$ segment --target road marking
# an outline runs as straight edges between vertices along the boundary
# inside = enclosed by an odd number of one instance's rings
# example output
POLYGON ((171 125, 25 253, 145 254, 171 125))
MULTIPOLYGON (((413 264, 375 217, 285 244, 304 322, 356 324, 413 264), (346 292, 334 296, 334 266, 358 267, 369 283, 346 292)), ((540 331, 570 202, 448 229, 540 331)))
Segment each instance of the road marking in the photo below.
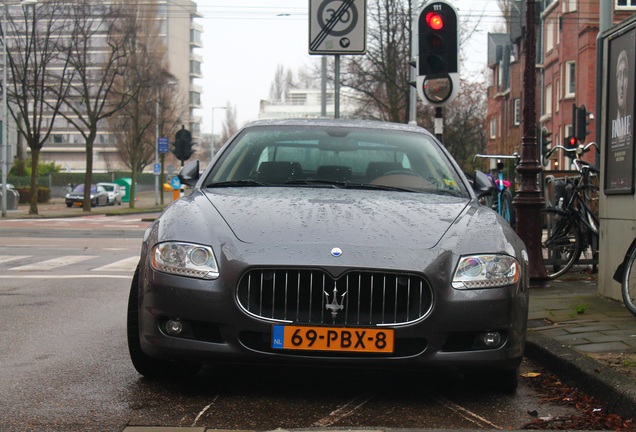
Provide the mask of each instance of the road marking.
POLYGON ((199 412, 191 426, 192 427, 194 427, 200 418, 214 403, 219 397, 219 395, 217 395, 213 398, 212 402, 205 407, 199 412))
POLYGON ((0 263, 5 263, 17 260, 29 258, 31 256, 24 256, 4 255, 0 255, 0 263))
POLYGON ((315 422, 312 426, 317 427, 325 427, 330 426, 342 419, 349 416, 373 398, 373 395, 367 397, 363 401, 359 402, 365 395, 360 395, 351 400, 341 407, 333 411, 327 416, 315 422))
POLYGON ((434 400, 450 410, 456 413, 461 417, 474 424, 482 428, 486 425, 498 430, 502 430, 503 428, 491 422, 485 418, 459 405, 454 403, 447 399, 442 397, 434 398, 434 400))
POLYGON ((27 265, 16 267, 11 268, 10 270, 17 271, 45 271, 53 269, 59 267, 73 264, 95 258, 98 258, 98 256, 85 255, 67 255, 69 256, 64 256, 27 265))
MULTIPOLYGON (((24 279, 75 279, 88 278, 93 279, 97 276, 92 274, 70 275, 52 275, 48 274, 44 275, 32 275, 13 274, 9 275, 0 275, 0 279, 9 279, 13 280, 24 279)), ((133 275, 99 275, 100 278, 129 279, 131 279, 133 275)))
POLYGON ((138 256, 132 256, 132 257, 114 262, 91 270, 93 272, 133 272, 136 268, 139 258, 138 256))

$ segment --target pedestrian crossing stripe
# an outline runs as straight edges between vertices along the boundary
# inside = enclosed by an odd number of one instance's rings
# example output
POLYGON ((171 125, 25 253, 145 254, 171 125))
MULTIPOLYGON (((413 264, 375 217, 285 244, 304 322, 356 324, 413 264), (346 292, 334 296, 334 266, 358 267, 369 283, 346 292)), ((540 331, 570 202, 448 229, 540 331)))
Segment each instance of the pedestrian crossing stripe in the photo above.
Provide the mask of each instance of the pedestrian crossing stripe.
POLYGON ((129 258, 122 260, 100 267, 90 270, 96 272, 134 272, 140 257, 134 256, 129 258))
MULTIPOLYGON (((50 271, 59 268, 76 264, 101 257, 97 255, 68 255, 52 259, 44 260, 33 263, 8 268, 7 271, 30 272, 50 271)), ((90 269, 91 272, 119 272, 134 273, 140 257, 136 255, 101 266, 90 269)), ((26 260, 34 257, 32 255, 0 255, 0 264, 9 264, 15 261, 26 260)))
POLYGON ((11 270, 18 271, 44 271, 53 269, 59 267, 74 264, 94 258, 98 258, 98 256, 82 255, 69 255, 48 260, 42 261, 35 263, 12 268, 11 270))
POLYGON ((18 260, 23 259, 29 258, 31 256, 27 255, 22 255, 18 256, 14 255, 0 255, 0 264, 18 260))

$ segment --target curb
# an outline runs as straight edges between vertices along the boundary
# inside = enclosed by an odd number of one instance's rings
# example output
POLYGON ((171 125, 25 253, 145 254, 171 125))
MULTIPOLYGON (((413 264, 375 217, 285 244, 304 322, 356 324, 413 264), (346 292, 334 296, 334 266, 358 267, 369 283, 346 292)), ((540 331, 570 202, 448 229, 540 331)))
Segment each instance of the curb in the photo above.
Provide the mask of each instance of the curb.
POLYGON ((610 412, 615 413, 627 419, 636 419, 636 382, 630 378, 620 374, 611 368, 584 354, 543 335, 529 330, 527 336, 525 351, 525 356, 540 365, 553 372, 561 378, 577 383, 584 392, 603 403, 610 412))

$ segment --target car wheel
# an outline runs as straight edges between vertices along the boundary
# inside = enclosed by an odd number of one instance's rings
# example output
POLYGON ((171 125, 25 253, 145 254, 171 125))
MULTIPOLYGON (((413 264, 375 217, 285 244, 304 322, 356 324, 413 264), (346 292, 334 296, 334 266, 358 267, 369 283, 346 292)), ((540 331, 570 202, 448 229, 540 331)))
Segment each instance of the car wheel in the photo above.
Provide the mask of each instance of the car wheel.
POLYGON ((129 352, 132 363, 138 373, 148 378, 182 378, 193 377, 202 369, 200 364, 155 359, 148 356, 144 353, 141 347, 139 333, 138 296, 139 274, 139 267, 137 267, 133 277, 128 304, 127 323, 127 336, 129 352))
POLYGON ((473 370, 465 372, 465 380, 468 385, 478 388, 508 394, 514 394, 518 388, 519 380, 519 367, 513 369, 499 370, 473 370))
POLYGON ((70 208, 74 205, 72 203, 68 203, 66 204, 68 208, 70 208))

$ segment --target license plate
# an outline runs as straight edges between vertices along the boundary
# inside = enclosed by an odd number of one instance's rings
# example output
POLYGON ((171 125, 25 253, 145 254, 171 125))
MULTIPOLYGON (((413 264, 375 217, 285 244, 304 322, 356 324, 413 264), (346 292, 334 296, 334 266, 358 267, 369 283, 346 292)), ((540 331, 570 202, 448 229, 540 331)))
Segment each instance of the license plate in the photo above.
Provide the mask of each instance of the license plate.
POLYGON ((83 204, 83 202, 77 202, 77 201, 72 204, 76 207, 81 207, 83 204))
POLYGON ((385 353, 392 353, 394 349, 394 333, 393 329, 334 327, 283 325, 274 325, 272 329, 272 348, 278 349, 322 351, 385 353))

